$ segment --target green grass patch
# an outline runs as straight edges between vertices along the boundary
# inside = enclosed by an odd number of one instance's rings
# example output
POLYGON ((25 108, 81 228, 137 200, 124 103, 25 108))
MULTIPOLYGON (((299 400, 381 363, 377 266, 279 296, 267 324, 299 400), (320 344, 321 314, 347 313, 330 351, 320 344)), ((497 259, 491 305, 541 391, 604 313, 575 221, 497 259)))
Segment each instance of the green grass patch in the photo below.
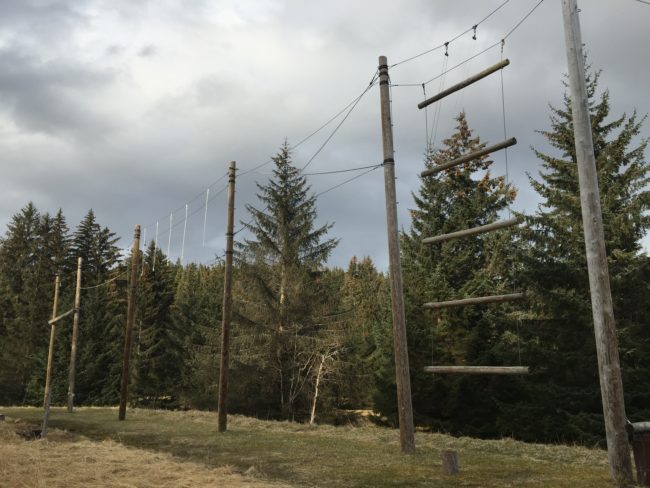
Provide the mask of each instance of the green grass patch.
MULTIPOLYGON (((116 408, 78 408, 74 414, 67 414, 64 409, 53 408, 50 418, 50 427, 74 432, 95 440, 111 439, 127 445, 153 451, 169 453, 183 460, 198 462, 213 467, 229 466, 240 472, 253 472, 262 479, 282 481, 293 485, 343 488, 366 487, 554 487, 587 488, 613 486, 609 479, 606 451, 577 447, 528 444, 510 440, 489 441, 427 433, 416 433, 417 453, 409 456, 400 454, 398 431, 391 429, 372 426, 355 427, 313 426, 286 422, 264 421, 238 416, 229 416, 229 431, 218 435, 216 414, 205 412, 179 412, 132 409, 127 412, 127 421, 118 422, 116 408), (446 449, 458 450, 462 473, 453 477, 442 475, 440 452, 446 449)), ((8 416, 39 424, 42 417, 42 409, 11 407, 0 410, 8 416)))

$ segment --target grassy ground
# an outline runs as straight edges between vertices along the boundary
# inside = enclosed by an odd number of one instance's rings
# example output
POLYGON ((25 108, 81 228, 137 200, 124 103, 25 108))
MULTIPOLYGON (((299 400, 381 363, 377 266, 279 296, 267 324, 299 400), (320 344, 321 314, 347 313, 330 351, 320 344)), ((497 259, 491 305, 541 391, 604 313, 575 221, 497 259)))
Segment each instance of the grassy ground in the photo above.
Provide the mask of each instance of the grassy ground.
POLYGON ((223 488, 292 488, 288 485, 261 481, 250 475, 237 473, 228 467, 212 468, 199 463, 181 461, 169 454, 157 453, 125 446, 110 440, 93 441, 81 436, 58 430, 51 430, 47 440, 26 440, 15 432, 32 433, 27 425, 19 421, 0 422, 0 487, 5 488, 148 488, 154 486, 158 488, 212 488, 216 486, 223 488))
MULTIPOLYGON (((68 433, 81 434, 95 441, 109 441, 140 449, 167 454, 170 462, 187 461, 211 468, 228 467, 229 472, 253 474, 259 480, 286 483, 293 486, 344 487, 555 487, 586 488, 614 486, 609 482, 606 452, 579 447, 555 446, 522 443, 510 440, 486 441, 426 433, 417 433, 417 454, 409 456, 400 455, 397 431, 373 426, 355 427, 311 426, 293 423, 262 421, 236 416, 229 418, 229 432, 217 435, 215 414, 200 412, 181 412, 128 410, 126 422, 117 422, 117 409, 105 408, 81 408, 71 415, 55 407, 50 418, 50 428, 65 429, 68 433), (440 452, 446 449, 458 450, 461 464, 461 474, 452 478, 441 473, 440 452)), ((33 408, 1 408, 0 413, 39 425, 43 411, 33 408)), ((0 458, 0 475, 3 468, 4 459, 0 458)))

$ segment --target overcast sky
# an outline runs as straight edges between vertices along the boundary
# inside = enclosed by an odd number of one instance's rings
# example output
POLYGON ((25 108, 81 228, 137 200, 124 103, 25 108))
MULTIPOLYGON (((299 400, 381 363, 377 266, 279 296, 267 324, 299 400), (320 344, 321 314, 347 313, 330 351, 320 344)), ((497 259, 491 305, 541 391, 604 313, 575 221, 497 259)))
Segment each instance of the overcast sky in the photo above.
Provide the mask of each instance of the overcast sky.
MULTIPOLYGON (((185 260, 208 262, 224 252, 225 238, 225 179, 211 186, 204 246, 203 240, 205 189, 225 174, 231 159, 243 172, 266 162, 285 140, 294 145, 316 130, 363 92, 376 71, 378 55, 386 55, 391 65, 446 42, 483 19, 504 0, 416 0, 396 1, 228 0, 73 0, 0 0, 0 155, 3 169, 0 181, 0 226, 30 200, 43 212, 62 208, 72 229, 91 207, 101 223, 117 233, 128 247, 136 222, 145 227, 147 240, 153 239, 159 221, 158 245, 166 252, 169 244, 169 214, 174 210, 170 257, 180 258, 186 203, 189 210, 185 242, 185 260)), ((537 4, 538 0, 512 0, 478 26, 475 41, 471 31, 449 45, 447 58, 441 49, 390 69, 392 84, 392 93, 400 224, 406 230, 412 191, 417 191, 428 129, 436 144, 452 133, 456 113, 465 109, 470 125, 486 143, 504 140, 500 75, 494 75, 442 101, 439 109, 417 110, 423 95, 421 84, 499 41, 537 4)), ((546 0, 506 40, 503 53, 512 63, 503 72, 507 134, 520 142, 509 151, 509 178, 520 189, 515 208, 533 212, 539 202, 525 175, 540 169, 529 147, 547 148, 537 130, 548 129, 549 104, 561 103, 566 62, 560 0, 546 0)), ((642 114, 650 113, 648 87, 650 76, 650 6, 637 0, 581 0, 582 35, 593 67, 603 70, 600 87, 610 89, 613 117, 636 109, 642 114)), ((334 222, 331 236, 342 239, 329 264, 345 267, 351 256, 371 256, 383 269, 387 262, 383 176, 381 168, 318 197, 319 223, 334 222)), ((306 173, 329 171, 381 163, 382 158, 378 86, 369 89, 345 121, 307 168, 306 173)), ((425 86, 428 96, 497 62, 502 54, 499 45, 425 86)), ((273 166, 267 165, 238 179, 236 219, 247 220, 245 204, 257 205, 255 181, 264 183, 273 166)), ((341 122, 341 116, 294 150, 294 164, 304 167, 341 122)), ((357 173, 309 176, 314 193, 322 192, 357 173)), ((494 174, 505 173, 503 154, 495 154, 494 174)), ((645 123, 644 136, 650 135, 650 123, 645 123)))

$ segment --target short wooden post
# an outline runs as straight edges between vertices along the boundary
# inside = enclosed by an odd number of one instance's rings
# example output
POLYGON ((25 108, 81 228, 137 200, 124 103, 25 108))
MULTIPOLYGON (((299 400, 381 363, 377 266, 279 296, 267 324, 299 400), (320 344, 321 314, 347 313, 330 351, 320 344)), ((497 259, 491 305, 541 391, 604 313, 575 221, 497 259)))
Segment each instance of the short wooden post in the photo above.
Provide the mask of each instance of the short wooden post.
POLYGON ((78 257, 76 284, 74 304, 73 328, 72 333, 70 362, 68 387, 67 408, 67 413, 73 413, 75 380, 76 358, 79 321, 80 305, 81 284, 82 264, 82 258, 78 257))
POLYGON ((123 364, 121 382, 120 399, 118 416, 118 420, 122 421, 125 420, 129 377, 129 366, 131 350, 133 326, 135 315, 135 302, 138 276, 137 272, 139 261, 140 225, 135 225, 130 274, 127 309, 127 316, 123 356, 123 364))
MULTIPOLYGON (((49 325, 51 326, 48 354, 48 359, 46 373, 46 378, 44 396, 44 414, 41 432, 41 437, 44 438, 47 436, 47 432, 51 399, 51 377, 53 358, 56 323, 53 323, 49 325)), ((54 298, 52 312, 52 319, 55 319, 57 315, 58 301, 60 286, 60 277, 57 275, 55 279, 54 294, 54 298)))
POLYGON ((412 406, 406 327, 401 265, 400 258, 395 179, 395 169, 391 112, 390 106, 388 65, 386 56, 379 56, 379 67, 382 139, 383 145, 385 190, 390 278, 395 362, 396 368, 396 381, 398 401, 398 412, 401 449, 403 453, 415 453, 414 424, 412 406))
POLYGON ((459 473, 460 467, 459 457, 457 451, 451 450, 444 450, 441 454, 443 474, 448 475, 456 475, 459 473))
POLYGON ((229 355, 229 345, 230 327, 232 311, 232 275, 233 253, 234 225, 235 184, 236 170, 236 162, 230 162, 229 175, 227 219, 226 246, 225 259, 224 282, 224 292, 222 312, 222 323, 221 346, 220 368, 218 402, 218 432, 224 432, 227 430, 227 403, 228 381, 229 355))

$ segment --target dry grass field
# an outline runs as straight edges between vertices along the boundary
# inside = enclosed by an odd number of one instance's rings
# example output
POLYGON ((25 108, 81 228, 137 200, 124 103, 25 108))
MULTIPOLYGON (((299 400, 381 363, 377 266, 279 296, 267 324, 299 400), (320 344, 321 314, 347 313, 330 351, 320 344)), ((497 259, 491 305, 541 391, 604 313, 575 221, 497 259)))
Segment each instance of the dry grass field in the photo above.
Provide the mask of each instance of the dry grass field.
POLYGON ((82 436, 58 430, 51 430, 47 440, 26 440, 15 432, 28 430, 28 425, 19 421, 0 422, 0 488, 97 488, 101 487, 130 488, 200 488, 204 487, 243 488, 281 488, 289 485, 260 481, 249 475, 236 473, 228 467, 212 467, 193 462, 182 461, 169 454, 151 452, 122 445, 112 440, 92 441, 82 436))
POLYGON ((236 416, 230 417, 228 433, 217 434, 215 413, 128 410, 126 422, 118 422, 116 408, 80 408, 72 415, 57 407, 52 411, 48 440, 25 440, 14 433, 19 424, 39 425, 42 412, 39 408, 0 408, 8 420, 0 425, 0 487, 198 487, 202 486, 239 487, 291 486, 296 487, 486 487, 546 487, 589 488, 610 486, 605 451, 580 447, 527 444, 511 440, 487 441, 420 432, 416 435, 417 453, 411 456, 400 455, 397 430, 372 426, 310 426, 302 424, 258 420, 236 416), (440 455, 445 448, 458 450, 461 463, 461 473, 453 477, 442 475, 440 455))

